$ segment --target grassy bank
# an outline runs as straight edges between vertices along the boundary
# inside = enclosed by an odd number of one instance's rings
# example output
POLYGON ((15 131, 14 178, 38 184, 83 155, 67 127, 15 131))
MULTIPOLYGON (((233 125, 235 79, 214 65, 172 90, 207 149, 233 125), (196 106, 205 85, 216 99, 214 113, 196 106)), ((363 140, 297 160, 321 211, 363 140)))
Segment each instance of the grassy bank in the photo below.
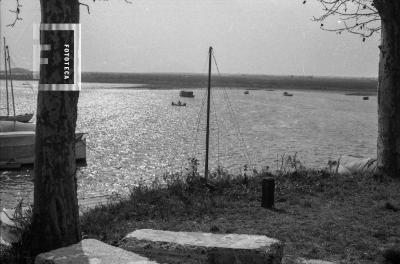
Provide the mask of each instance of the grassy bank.
POLYGON ((276 210, 269 210, 260 208, 261 182, 266 173, 259 174, 249 179, 242 176, 233 178, 225 174, 221 177, 216 173, 208 186, 197 179, 183 178, 179 175, 170 175, 166 183, 154 183, 152 187, 139 186, 133 189, 129 198, 111 202, 107 205, 98 207, 86 213, 82 218, 82 230, 86 237, 96 238, 118 247, 119 242, 127 233, 140 228, 149 228, 180 231, 196 231, 220 233, 233 233, 260 234, 280 239, 285 242, 285 257, 288 264, 292 258, 301 257, 338 261, 345 263, 371 263, 378 262, 382 254, 382 250, 400 245, 400 192, 400 182, 384 179, 377 179, 370 175, 333 175, 324 171, 306 170, 299 170, 294 172, 287 172, 276 176, 276 210))
POLYGON ((151 186, 141 185, 134 187, 129 197, 125 198, 116 196, 106 205, 99 206, 86 212, 81 218, 81 226, 84 238, 95 238, 116 246, 126 234, 140 228, 148 228, 181 231, 200 231, 205 232, 259 234, 279 239, 285 243, 285 264, 298 257, 336 261, 340 263, 381 263, 384 249, 400 247, 400 181, 377 178, 372 175, 336 175, 320 170, 299 169, 286 171, 274 176, 276 180, 276 209, 271 210, 260 208, 261 184, 263 177, 271 175, 267 172, 258 173, 253 177, 249 178, 242 175, 234 177, 222 172, 214 172, 206 184, 196 173, 187 175, 169 174, 154 182, 151 186))

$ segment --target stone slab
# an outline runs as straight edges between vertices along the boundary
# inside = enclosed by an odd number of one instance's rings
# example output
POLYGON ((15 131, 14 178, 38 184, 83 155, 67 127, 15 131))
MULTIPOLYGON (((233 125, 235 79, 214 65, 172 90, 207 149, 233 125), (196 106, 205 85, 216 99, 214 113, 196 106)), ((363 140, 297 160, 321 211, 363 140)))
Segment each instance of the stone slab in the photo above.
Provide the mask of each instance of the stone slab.
POLYGON ((35 258, 35 264, 158 264, 154 261, 151 261, 145 257, 136 254, 116 247, 111 246, 95 239, 84 239, 80 243, 61 248, 48 252, 40 254, 35 258))
POLYGON ((333 262, 331 262, 320 260, 312 259, 298 258, 296 262, 298 264, 337 264, 333 262))
POLYGON ((197 263, 230 264, 280 264, 283 253, 283 244, 278 240, 258 235, 234 234, 218 234, 194 232, 177 232, 147 229, 141 229, 133 232, 127 235, 122 242, 121 247, 128 250, 151 258, 163 263, 184 263, 188 264, 197 263))

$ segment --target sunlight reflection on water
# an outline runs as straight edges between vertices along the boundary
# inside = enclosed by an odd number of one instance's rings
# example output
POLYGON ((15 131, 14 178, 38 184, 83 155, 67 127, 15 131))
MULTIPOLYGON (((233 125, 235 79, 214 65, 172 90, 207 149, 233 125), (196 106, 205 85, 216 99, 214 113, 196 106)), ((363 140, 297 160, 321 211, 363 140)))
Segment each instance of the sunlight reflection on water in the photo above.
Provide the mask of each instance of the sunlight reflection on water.
MULTIPOLYGON (((178 98, 179 90, 124 89, 124 84, 84 84, 79 101, 78 131, 87 132, 87 166, 79 169, 78 176, 80 197, 84 198, 117 192, 125 192, 140 179, 150 179, 166 172, 185 170, 188 158, 196 155, 202 164, 204 156, 205 128, 205 106, 200 117, 199 127, 197 121, 205 93, 204 89, 194 90, 195 98, 178 98), (180 100, 187 103, 187 107, 173 107, 170 102, 180 100)), ((243 89, 232 90, 228 92, 231 105, 234 110, 237 123, 233 121, 222 89, 214 89, 211 120, 211 140, 210 167, 215 169, 218 163, 231 172, 236 173, 247 163, 242 142, 235 128, 237 124, 249 155, 250 164, 258 168, 268 165, 272 168, 276 167, 277 154, 292 154, 296 152, 307 167, 324 167, 329 159, 336 159, 341 155, 375 156, 377 125, 376 96, 364 101, 358 96, 346 96, 342 94, 293 91, 294 97, 282 97, 282 91, 272 91, 252 90, 249 95, 243 95, 243 89)), ((1 205, 6 207, 15 204, 16 198, 32 197, 32 185, 28 170, 14 172, 0 172, 0 191, 1 205)), ((30 89, 23 81, 15 83, 17 113, 36 112, 36 89, 30 89)), ((0 104, 4 105, 2 96, 0 104)))

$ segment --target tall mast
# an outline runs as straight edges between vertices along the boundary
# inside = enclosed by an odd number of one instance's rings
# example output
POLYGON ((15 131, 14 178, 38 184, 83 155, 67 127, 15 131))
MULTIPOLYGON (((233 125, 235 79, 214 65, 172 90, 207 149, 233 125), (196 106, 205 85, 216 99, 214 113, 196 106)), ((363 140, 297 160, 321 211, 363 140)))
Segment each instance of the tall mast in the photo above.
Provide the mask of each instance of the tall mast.
MULTIPOLYGON (((2 22, 1 20, 2 16, 1 12, 2 8, 2 4, 1 0, 0 1, 0 45, 1 43, 2 29, 2 25, 1 21, 2 22)), ((0 86, 0 110, 1 108, 1 84, 0 86)), ((0 47, 0 55, 1 53, 1 45, 0 47)), ((1 62, 0 64, 1 65, 1 62)), ((1 70, 1 67, 0 68, 1 70)))
POLYGON ((209 47, 209 65, 208 80, 208 84, 207 103, 207 116, 206 135, 206 147, 205 166, 205 173, 204 173, 206 182, 208 179, 208 166, 209 146, 209 128, 210 110, 210 106, 211 86, 211 68, 212 52, 213 48, 211 47, 209 47))
POLYGON ((3 37, 4 45, 3 47, 4 51, 4 59, 5 69, 4 73, 5 75, 6 91, 6 95, 7 111, 7 116, 9 116, 9 102, 8 87, 7 70, 7 64, 6 57, 7 59, 6 52, 6 44, 5 37, 3 37))
POLYGON ((13 113, 14 119, 15 121, 15 105, 14 94, 12 78, 12 73, 10 61, 9 48, 7 45, 6 49, 7 47, 7 56, 9 72, 10 79, 11 91, 12 104, 13 108, 13 113))

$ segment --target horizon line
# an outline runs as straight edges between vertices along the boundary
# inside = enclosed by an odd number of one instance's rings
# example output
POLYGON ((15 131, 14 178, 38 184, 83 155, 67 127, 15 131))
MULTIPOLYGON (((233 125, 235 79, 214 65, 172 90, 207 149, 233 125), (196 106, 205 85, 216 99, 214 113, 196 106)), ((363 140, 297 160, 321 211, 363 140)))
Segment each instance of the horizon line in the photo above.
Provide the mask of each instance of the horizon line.
MULTIPOLYGON (((319 78, 332 78, 355 79, 378 79, 378 76, 370 77, 372 76, 350 76, 328 75, 307 75, 285 74, 276 74, 254 73, 222 73, 221 76, 260 76, 288 77, 319 78)), ((154 75, 158 74, 163 75, 161 74, 176 75, 207 75, 207 73, 185 72, 124 72, 102 71, 82 71, 81 74, 95 73, 106 74, 138 74, 149 75, 154 74, 154 75)), ((20 67, 15 67, 11 69, 17 69, 26 71, 30 73, 35 73, 32 70, 20 67)), ((0 70, 0 73, 4 73, 4 70, 0 70)))

